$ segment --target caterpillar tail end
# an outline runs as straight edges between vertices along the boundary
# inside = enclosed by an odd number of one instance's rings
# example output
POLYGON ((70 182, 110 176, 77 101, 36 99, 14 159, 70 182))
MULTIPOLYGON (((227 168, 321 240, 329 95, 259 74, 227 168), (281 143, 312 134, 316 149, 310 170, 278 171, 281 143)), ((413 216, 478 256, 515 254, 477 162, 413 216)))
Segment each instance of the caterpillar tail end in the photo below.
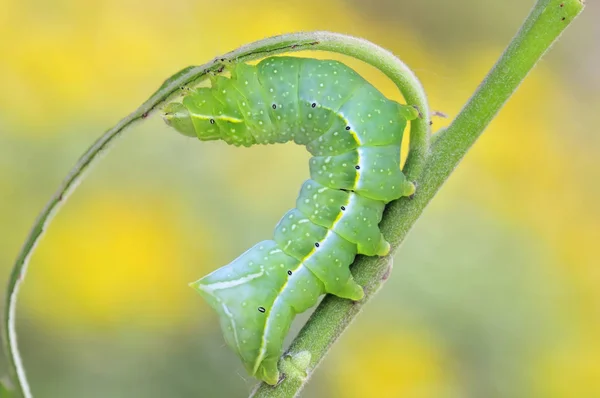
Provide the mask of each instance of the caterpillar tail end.
POLYGON ((208 289, 207 289, 203 283, 203 278, 195 281, 188 284, 188 286, 201 295, 207 302, 210 306, 218 312, 221 306, 218 298, 208 289))

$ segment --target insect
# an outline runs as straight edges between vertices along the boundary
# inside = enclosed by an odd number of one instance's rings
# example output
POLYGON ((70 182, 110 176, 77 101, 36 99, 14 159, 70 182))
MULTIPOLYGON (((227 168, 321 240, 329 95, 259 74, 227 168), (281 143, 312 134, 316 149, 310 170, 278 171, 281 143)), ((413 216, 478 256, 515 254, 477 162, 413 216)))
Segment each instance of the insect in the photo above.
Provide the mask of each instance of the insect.
POLYGON ((388 99, 353 70, 340 62, 283 56, 265 58, 256 65, 240 63, 227 68, 231 76, 213 76, 211 87, 198 88, 187 93, 180 102, 173 102, 164 107, 164 121, 181 133, 205 141, 219 139, 236 146, 293 142, 305 146, 313 156, 309 161, 311 178, 302 185, 295 208, 287 212, 275 227, 273 239, 260 242, 227 265, 191 284, 218 314, 226 342, 238 354, 249 374, 274 386, 281 379, 277 364, 282 352, 284 339, 295 316, 314 306, 320 296, 326 293, 353 300, 361 300, 364 295, 362 287, 355 282, 349 268, 356 255, 385 256, 391 248, 378 227, 386 203, 415 192, 415 187, 400 170, 400 148, 407 121, 415 119, 419 112, 414 108, 388 99))

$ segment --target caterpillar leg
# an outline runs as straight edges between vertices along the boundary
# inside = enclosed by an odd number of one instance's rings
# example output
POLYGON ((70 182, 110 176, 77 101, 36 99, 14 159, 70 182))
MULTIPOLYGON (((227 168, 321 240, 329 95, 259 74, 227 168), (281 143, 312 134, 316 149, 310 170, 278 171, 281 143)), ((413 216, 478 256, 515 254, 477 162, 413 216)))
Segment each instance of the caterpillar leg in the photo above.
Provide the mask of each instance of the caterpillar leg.
MULTIPOLYGON (((380 238, 379 243, 377 247, 377 249, 374 255, 381 256, 386 256, 390 251, 391 247, 389 243, 390 242, 387 242, 383 236, 384 235, 380 233, 380 238)), ((359 244, 358 249, 360 253, 361 251, 361 247, 359 244)))

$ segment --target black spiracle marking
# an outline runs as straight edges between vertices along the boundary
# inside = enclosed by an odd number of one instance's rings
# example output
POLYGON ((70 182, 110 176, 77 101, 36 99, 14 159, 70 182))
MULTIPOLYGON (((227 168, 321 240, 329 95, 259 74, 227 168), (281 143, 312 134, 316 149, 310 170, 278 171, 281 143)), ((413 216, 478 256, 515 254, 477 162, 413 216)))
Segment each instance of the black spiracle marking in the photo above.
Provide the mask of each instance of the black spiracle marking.
POLYGON ((277 107, 277 105, 276 104, 272 104, 272 109, 276 109, 277 107))
POLYGON ((315 248, 316 246, 318 248, 320 245, 317 241, 315 244, 315 248))
POLYGON ((360 168, 359 164, 358 166, 357 164, 355 167, 356 170, 359 170, 360 168))
POLYGON ((292 275, 292 271, 290 270, 288 270, 287 273, 290 277, 292 275))
POLYGON ((265 313, 266 311, 267 310, 263 307, 258 307, 258 311, 262 313, 265 313))
POLYGON ((209 119, 210 124, 215 124, 215 120, 211 118, 210 121, 209 119))
POLYGON ((316 103, 312 103, 311 106, 313 108, 315 108, 317 104, 316 103))
POLYGON ((346 210, 346 207, 345 206, 341 206, 341 210, 344 211, 346 210))
POLYGON ((352 128, 350 126, 345 126, 347 127, 344 129, 349 130, 352 128))

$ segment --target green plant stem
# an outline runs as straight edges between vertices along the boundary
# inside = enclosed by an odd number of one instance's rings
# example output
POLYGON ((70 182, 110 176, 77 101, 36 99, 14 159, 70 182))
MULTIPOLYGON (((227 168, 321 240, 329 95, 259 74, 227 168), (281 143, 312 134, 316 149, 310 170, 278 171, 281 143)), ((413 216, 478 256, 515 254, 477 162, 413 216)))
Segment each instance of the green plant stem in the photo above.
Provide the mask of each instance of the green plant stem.
POLYGON ((25 277, 29 260, 50 222, 67 198, 84 178, 85 173, 100 159, 100 155, 131 125, 146 118, 165 102, 179 94, 181 87, 195 84, 206 78, 208 73, 218 73, 224 62, 243 62, 281 53, 308 50, 319 50, 336 52, 352 56, 376 67, 386 73, 398 87, 408 103, 419 107, 422 117, 411 124, 411 152, 413 153, 412 170, 419 170, 424 166, 429 143, 429 112, 426 97, 421 85, 409 68, 387 50, 365 40, 344 35, 327 32, 307 32, 278 36, 251 43, 201 66, 194 66, 186 68, 171 77, 145 102, 135 111, 109 130, 92 145, 79 160, 40 214, 34 224, 16 260, 9 278, 5 303, 5 316, 2 330, 5 351, 8 356, 9 371, 15 394, 28 398, 32 396, 18 348, 16 330, 16 306, 19 289, 25 277))
MULTIPOLYGON (((381 227, 385 236, 392 245, 392 256, 425 208, 470 148, 529 72, 570 23, 583 9, 583 0, 538 0, 522 27, 497 63, 452 123, 435 142, 422 173, 418 178, 418 190, 413 200, 403 198, 390 204, 386 209, 381 227)), ((288 398, 297 396, 329 349, 387 278, 392 267, 386 258, 359 257, 352 268, 356 281, 365 286, 365 299, 360 302, 354 302, 327 295, 293 342, 283 358, 307 351, 311 353, 311 361, 305 377, 292 377, 284 379, 279 385, 272 387, 264 383, 259 384, 251 396, 255 398, 288 398)))

